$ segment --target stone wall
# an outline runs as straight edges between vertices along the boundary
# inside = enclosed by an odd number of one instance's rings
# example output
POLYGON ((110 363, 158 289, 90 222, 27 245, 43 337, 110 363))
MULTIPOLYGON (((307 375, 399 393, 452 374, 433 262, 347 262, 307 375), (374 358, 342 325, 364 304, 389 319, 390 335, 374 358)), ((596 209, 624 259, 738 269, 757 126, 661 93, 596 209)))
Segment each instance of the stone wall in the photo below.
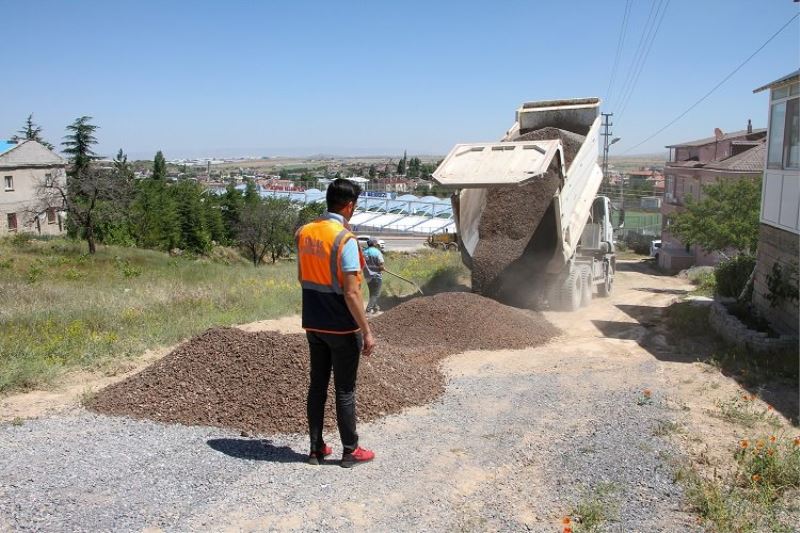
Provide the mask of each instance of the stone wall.
POLYGON ((779 332, 797 336, 800 317, 800 308, 797 301, 784 300, 774 308, 767 297, 770 293, 767 283, 767 276, 772 272, 773 266, 776 262, 780 264, 784 273, 800 261, 800 235, 765 224, 761 224, 758 247, 756 271, 754 285, 753 303, 761 315, 768 320, 774 329, 779 332))
POLYGON ((798 349, 798 336, 783 334, 777 338, 769 338, 766 333, 751 330, 736 317, 728 313, 724 305, 719 302, 712 302, 709 316, 709 322, 713 330, 729 343, 755 353, 762 354, 776 353, 798 349))

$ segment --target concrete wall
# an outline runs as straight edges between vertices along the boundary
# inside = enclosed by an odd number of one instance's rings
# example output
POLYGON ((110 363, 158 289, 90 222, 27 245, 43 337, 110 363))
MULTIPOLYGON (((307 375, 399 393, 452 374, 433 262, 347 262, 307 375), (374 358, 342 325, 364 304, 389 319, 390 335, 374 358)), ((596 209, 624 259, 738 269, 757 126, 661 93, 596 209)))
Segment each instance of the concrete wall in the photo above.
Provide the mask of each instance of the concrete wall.
POLYGON ((776 330, 782 333, 797 335, 800 316, 798 301, 783 301, 778 307, 772 307, 767 297, 769 293, 767 282, 767 276, 772 272, 773 266, 776 262, 780 264, 784 273, 790 268, 792 264, 797 265, 800 255, 800 235, 766 224, 761 224, 757 256, 756 274, 754 280, 754 286, 753 303, 764 318, 766 318, 776 330))
POLYGON ((44 178, 46 174, 59 175, 63 176, 63 168, 0 168, 0 235, 6 235, 10 233, 8 225, 8 213, 16 213, 17 223, 17 232, 27 232, 48 235, 55 235, 63 233, 64 226, 63 222, 59 225, 58 214, 49 222, 46 213, 39 216, 38 224, 30 211, 36 209, 38 204, 36 194, 37 186, 44 178), (11 176, 13 180, 13 190, 6 190, 6 176, 11 176))

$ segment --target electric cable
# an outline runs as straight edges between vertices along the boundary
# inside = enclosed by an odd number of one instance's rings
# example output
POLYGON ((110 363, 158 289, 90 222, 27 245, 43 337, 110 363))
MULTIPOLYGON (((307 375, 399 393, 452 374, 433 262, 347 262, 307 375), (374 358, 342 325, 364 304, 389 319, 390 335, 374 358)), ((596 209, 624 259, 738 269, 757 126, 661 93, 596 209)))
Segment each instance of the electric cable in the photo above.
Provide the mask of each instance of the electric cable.
POLYGON ((796 19, 800 16, 800 13, 793 16, 750 55, 711 89, 679 115, 654 133, 622 153, 626 154, 652 139, 680 120, 717 90, 721 86, 734 75, 774 39, 796 19))

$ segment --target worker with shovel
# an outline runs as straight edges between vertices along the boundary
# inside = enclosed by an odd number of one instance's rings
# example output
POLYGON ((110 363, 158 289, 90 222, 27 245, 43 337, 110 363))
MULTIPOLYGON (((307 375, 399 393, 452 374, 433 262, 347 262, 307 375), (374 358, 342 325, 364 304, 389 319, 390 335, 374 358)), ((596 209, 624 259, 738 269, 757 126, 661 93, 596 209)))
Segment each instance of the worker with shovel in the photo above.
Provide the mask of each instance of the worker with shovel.
POLYGON ((327 210, 320 218, 301 227, 296 234, 298 254, 298 275, 302 288, 302 326, 306 331, 310 352, 310 382, 307 400, 307 412, 311 445, 308 463, 317 465, 333 451, 323 440, 324 413, 331 370, 334 377, 337 424, 343 447, 341 466, 348 468, 374 459, 374 453, 359 446, 359 439, 356 430, 356 380, 361 352, 366 357, 371 356, 375 343, 364 309, 361 288, 362 272, 365 262, 355 237, 349 230, 348 221, 352 217, 361 189, 356 183, 343 179, 337 179, 328 186, 326 196, 327 210))
POLYGON ((379 311, 378 300, 382 286, 382 273, 384 270, 384 257, 380 250, 378 238, 371 237, 367 242, 367 247, 364 254, 366 265, 364 271, 369 291, 369 299, 366 309, 367 313, 375 313, 379 311))

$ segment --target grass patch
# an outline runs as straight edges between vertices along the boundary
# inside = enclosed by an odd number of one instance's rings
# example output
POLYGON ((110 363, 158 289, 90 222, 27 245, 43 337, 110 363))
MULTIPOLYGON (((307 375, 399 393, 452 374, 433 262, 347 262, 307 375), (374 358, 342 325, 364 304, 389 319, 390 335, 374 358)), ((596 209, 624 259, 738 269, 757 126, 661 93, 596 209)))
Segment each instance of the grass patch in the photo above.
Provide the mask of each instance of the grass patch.
MULTIPOLYGON (((301 297, 295 261, 284 261, 255 268, 245 263, 214 261, 204 258, 169 257, 166 253, 132 248, 100 246, 96 255, 86 255, 82 243, 61 239, 46 240, 13 238, 0 241, 0 258, 4 263, 0 283, 5 305, 0 312, 0 393, 38 387, 69 370, 78 368, 99 369, 157 346, 170 345, 213 326, 238 324, 295 314, 301 311, 301 297)), ((387 254, 388 267, 422 284, 437 276, 454 277, 461 267, 459 255, 427 250, 417 254, 387 254)))
MULTIPOLYGON (((385 253, 385 265, 389 270, 414 282, 421 286, 423 290, 432 293, 461 285, 464 281, 469 279, 469 271, 462 265, 459 252, 432 250, 412 253, 392 252, 385 253)), ((414 293, 415 289, 408 283, 388 274, 384 274, 383 279, 382 294, 391 297, 400 297, 414 293)))
POLYGON ((754 427, 757 423, 765 422, 774 427, 780 427, 780 423, 770 408, 764 409, 757 408, 755 403, 756 395, 741 394, 743 395, 737 395, 726 401, 717 402, 718 412, 713 414, 719 418, 728 422, 737 424, 744 427, 750 428, 754 427))
POLYGON ((800 485, 800 442, 795 438, 772 435, 754 440, 741 440, 734 455, 735 469, 725 476, 708 479, 691 467, 681 466, 676 469, 675 479, 683 485, 687 501, 703 520, 717 532, 794 531, 791 515, 798 510, 793 500, 800 485))
POLYGON ((571 513, 571 517, 564 518, 568 522, 574 518, 576 525, 574 529, 577 532, 596 532, 608 521, 617 521, 619 517, 619 501, 617 495, 619 488, 615 483, 601 483, 596 486, 576 504, 571 513))
POLYGON ((690 278, 690 280, 696 288, 691 293, 692 295, 713 297, 716 291, 716 278, 713 271, 700 271, 697 275, 690 278))
POLYGON ((695 337, 708 335, 709 327, 708 321, 710 309, 708 305, 698 305, 691 302, 678 302, 668 307, 665 311, 668 327, 675 332, 681 334, 695 337))
POLYGON ((684 429, 681 424, 670 420, 659 420, 656 425, 652 432, 653 436, 662 437, 667 436, 676 433, 683 433, 684 429))

